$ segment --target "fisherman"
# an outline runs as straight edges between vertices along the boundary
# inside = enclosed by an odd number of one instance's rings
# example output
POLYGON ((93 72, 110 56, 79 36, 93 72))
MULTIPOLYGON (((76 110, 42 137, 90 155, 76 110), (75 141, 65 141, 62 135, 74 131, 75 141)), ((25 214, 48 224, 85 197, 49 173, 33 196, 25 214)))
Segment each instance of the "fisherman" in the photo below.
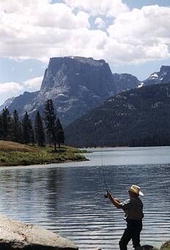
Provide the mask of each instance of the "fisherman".
POLYGON ((124 232, 119 242, 120 250, 127 250, 127 246, 130 240, 132 240, 133 246, 135 250, 140 249, 140 233, 142 229, 142 220, 144 216, 143 213, 143 204, 140 198, 139 199, 139 195, 143 196, 143 194, 140 189, 140 187, 136 185, 132 185, 129 189, 128 191, 129 195, 129 199, 128 199, 123 202, 122 202, 116 198, 115 199, 109 191, 108 190, 105 196, 105 197, 110 199, 110 200, 115 207, 119 209, 123 209, 125 213, 125 218, 127 223, 127 227, 124 232))

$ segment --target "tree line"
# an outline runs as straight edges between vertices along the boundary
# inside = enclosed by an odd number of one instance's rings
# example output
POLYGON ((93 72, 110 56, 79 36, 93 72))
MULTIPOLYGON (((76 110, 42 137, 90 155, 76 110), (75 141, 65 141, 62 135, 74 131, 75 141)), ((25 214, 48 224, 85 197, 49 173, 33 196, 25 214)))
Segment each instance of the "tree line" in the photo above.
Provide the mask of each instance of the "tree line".
POLYGON ((53 101, 50 99, 46 101, 44 108, 43 118, 39 111, 36 112, 35 119, 31 120, 28 113, 26 111, 22 119, 20 119, 17 110, 14 110, 12 114, 9 111, 7 107, 3 109, 0 115, 0 140, 8 140, 26 144, 36 144, 39 146, 44 146, 47 144, 54 144, 54 149, 56 152, 57 147, 64 143, 64 131, 61 122, 57 116, 54 108, 53 101))

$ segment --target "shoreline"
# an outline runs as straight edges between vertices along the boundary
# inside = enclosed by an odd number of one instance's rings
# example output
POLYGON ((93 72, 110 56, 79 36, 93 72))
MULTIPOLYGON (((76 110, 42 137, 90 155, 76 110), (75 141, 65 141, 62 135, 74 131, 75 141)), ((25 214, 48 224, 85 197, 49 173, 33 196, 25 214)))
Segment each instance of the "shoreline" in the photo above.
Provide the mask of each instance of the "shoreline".
POLYGON ((158 248, 153 246, 153 248, 149 248, 147 249, 158 250, 170 250, 170 240, 167 241, 160 246, 160 248, 158 248))
POLYGON ((27 145, 9 141, 0 141, 0 168, 3 167, 8 167, 36 165, 45 165, 52 164, 56 163, 56 164, 69 162, 86 161, 87 161, 86 157, 83 155, 84 151, 71 147, 63 145, 55 151, 54 152, 53 147, 49 146, 44 147, 40 147, 33 145, 27 145))

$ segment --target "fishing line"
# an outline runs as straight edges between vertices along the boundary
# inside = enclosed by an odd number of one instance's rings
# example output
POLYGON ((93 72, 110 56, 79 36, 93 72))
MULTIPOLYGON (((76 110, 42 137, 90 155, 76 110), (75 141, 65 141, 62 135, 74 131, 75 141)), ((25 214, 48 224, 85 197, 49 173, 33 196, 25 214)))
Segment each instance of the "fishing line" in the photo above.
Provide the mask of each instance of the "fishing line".
POLYGON ((101 161, 101 165, 99 167, 99 172, 101 180, 102 180, 103 188, 106 192, 110 190, 110 188, 107 181, 105 169, 105 166, 103 158, 103 150, 101 147, 100 153, 101 151, 100 155, 101 161))
MULTIPOLYGON (((98 151, 100 159, 100 164, 99 162, 97 168, 98 172, 98 176, 102 185, 102 191, 104 188, 105 193, 106 192, 110 190, 109 186, 107 182, 105 170, 103 156, 103 148, 101 147, 100 146, 99 150, 95 150, 98 151)), ((97 129, 98 123, 95 123, 94 126, 94 132, 96 141, 97 143, 97 129)))

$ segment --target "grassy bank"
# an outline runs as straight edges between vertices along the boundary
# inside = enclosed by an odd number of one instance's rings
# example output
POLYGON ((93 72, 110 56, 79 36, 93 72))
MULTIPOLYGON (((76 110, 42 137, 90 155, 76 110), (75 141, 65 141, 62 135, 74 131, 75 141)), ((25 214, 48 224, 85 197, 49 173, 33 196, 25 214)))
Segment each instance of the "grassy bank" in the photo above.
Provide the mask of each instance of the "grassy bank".
POLYGON ((63 146, 56 151, 58 152, 54 152, 52 147, 44 147, 30 146, 18 143, 7 141, 0 141, 0 166, 11 166, 26 165, 43 164, 54 163, 58 163, 70 161, 79 161, 86 160, 86 158, 82 155, 80 150, 71 147, 65 146, 63 146))

